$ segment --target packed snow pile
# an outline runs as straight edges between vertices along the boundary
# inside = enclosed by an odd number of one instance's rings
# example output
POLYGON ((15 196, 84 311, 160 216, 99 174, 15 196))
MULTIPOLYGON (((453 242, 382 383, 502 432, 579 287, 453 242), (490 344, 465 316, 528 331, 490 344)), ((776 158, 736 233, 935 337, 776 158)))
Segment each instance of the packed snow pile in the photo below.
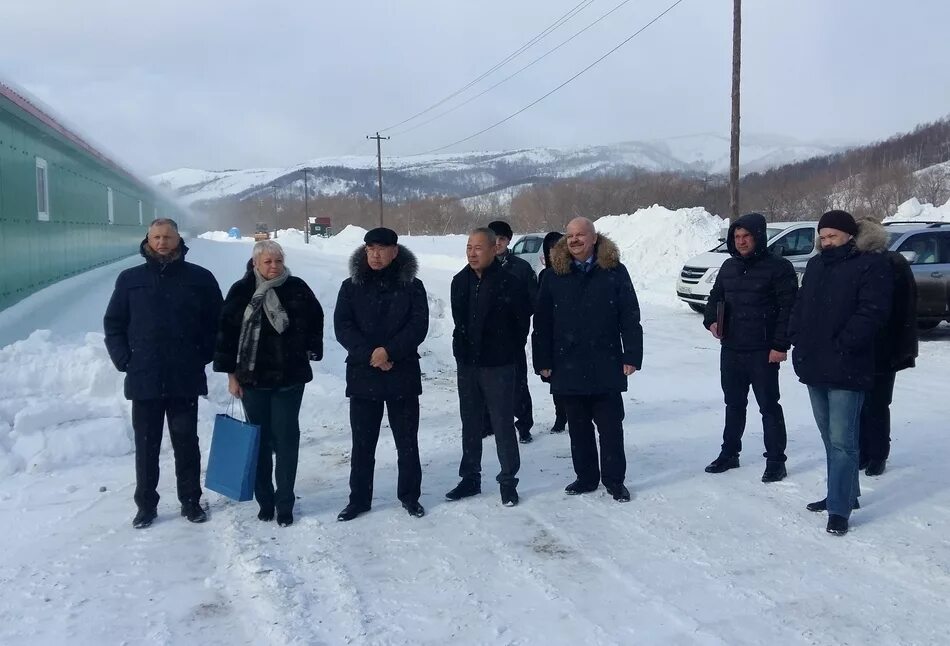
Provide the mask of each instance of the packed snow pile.
POLYGON ((911 198, 899 206, 895 214, 884 219, 884 222, 897 221, 931 221, 950 222, 950 199, 943 206, 935 206, 929 203, 922 203, 916 198, 911 198))
POLYGON ((220 242, 252 242, 254 241, 253 237, 248 236, 244 236, 237 238, 232 237, 228 232, 222 231, 208 231, 197 236, 198 238, 220 242))
POLYGON ((123 376, 114 369, 105 350, 102 334, 88 333, 83 344, 66 344, 54 339, 50 330, 38 330, 26 339, 0 349, 0 477, 20 470, 43 471, 81 464, 98 457, 124 455, 132 450, 131 430, 123 393, 123 376))
POLYGON ((700 207, 673 210, 657 205, 629 214, 603 217, 594 222, 597 231, 610 237, 620 248, 623 261, 630 273, 638 292, 645 292, 654 299, 673 300, 675 296, 674 282, 686 260, 717 245, 721 230, 728 225, 728 221, 713 215, 700 207))

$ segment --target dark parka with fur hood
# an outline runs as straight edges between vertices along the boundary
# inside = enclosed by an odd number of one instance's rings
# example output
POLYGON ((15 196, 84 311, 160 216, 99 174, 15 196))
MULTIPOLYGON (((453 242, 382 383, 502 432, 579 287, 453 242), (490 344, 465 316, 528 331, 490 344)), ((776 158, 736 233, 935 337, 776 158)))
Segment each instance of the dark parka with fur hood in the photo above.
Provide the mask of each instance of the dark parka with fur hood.
MULTIPOLYGON (((282 334, 278 334, 265 315, 261 317, 261 331, 254 371, 249 375, 236 375, 241 385, 256 388, 282 388, 310 382, 314 378, 310 361, 320 361, 323 356, 323 335, 324 315, 321 305, 306 282, 292 274, 282 285, 273 288, 288 316, 289 326, 282 334)), ((221 316, 214 357, 213 369, 217 372, 236 373, 237 359, 241 328, 245 311, 256 289, 256 279, 253 269, 253 261, 248 261, 246 274, 231 287, 225 300, 221 316)))
POLYGON ((798 287, 797 274, 789 260, 770 253, 767 247, 767 227, 765 217, 757 213, 750 213, 739 218, 729 228, 726 241, 731 257, 725 261, 718 273, 706 307, 703 325, 708 329, 717 319, 717 305, 723 301, 726 305, 725 334, 721 342, 724 348, 740 351, 774 350, 785 353, 789 349, 788 324, 798 287), (743 257, 735 247, 734 234, 738 227, 749 231, 755 239, 755 249, 749 257, 743 257))
POLYGON ((427 336, 429 320, 427 296, 423 283, 417 278, 418 264, 413 252, 398 244, 398 253, 390 265, 383 270, 375 271, 368 264, 364 245, 356 248, 349 261, 350 277, 341 283, 334 315, 334 327, 337 340, 347 350, 346 369, 346 396, 381 401, 417 396, 422 392, 418 347, 427 336), (372 352, 379 347, 385 348, 393 365, 388 372, 370 366, 372 352))
POLYGON ((551 249, 551 271, 546 274, 540 288, 534 322, 533 345, 533 359, 535 372, 551 368, 551 392, 556 395, 591 395, 627 391, 627 378, 623 373, 623 364, 641 368, 643 351, 639 304, 629 273, 620 260, 619 248, 606 236, 598 233, 593 266, 586 273, 573 264, 565 237, 551 249))
POLYGON ((875 370, 875 341, 880 330, 888 320, 891 309, 894 285, 893 273, 888 258, 882 251, 886 249, 887 234, 879 224, 865 220, 858 223, 858 235, 846 245, 824 251, 809 260, 791 317, 790 334, 794 347, 792 359, 795 371, 802 383, 817 387, 868 392, 873 387, 875 370))
POLYGON ((147 237, 139 246, 146 263, 120 272, 104 317, 105 344, 111 359, 118 370, 126 373, 124 390, 127 400, 142 400, 172 398, 192 398, 208 394, 205 367, 212 360, 218 316, 221 306, 221 292, 211 272, 185 260, 188 249, 182 240, 179 247, 180 256, 170 262, 162 263, 147 253, 147 237))

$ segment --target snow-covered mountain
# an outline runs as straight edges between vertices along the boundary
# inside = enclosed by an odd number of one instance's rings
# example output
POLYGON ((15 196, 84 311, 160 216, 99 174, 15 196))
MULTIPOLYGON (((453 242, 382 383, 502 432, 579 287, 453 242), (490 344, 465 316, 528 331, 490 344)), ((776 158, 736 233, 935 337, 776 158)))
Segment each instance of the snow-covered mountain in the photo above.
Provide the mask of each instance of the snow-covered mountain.
MULTIPOLYGON (((400 200, 433 195, 468 197, 545 180, 610 175, 626 175, 646 171, 669 171, 700 174, 727 173, 729 164, 729 137, 704 134, 651 141, 563 149, 539 148, 492 152, 477 152, 383 158, 386 199, 400 200)), ((303 195, 305 169, 309 195, 357 195, 371 197, 376 195, 376 158, 371 155, 313 159, 290 167, 211 171, 183 168, 158 175, 151 178, 189 204, 229 197, 244 199, 272 191, 275 185, 284 197, 287 191, 303 195)), ((747 173, 837 151, 838 147, 801 142, 785 137, 752 135, 743 138, 741 154, 742 172, 747 173)))

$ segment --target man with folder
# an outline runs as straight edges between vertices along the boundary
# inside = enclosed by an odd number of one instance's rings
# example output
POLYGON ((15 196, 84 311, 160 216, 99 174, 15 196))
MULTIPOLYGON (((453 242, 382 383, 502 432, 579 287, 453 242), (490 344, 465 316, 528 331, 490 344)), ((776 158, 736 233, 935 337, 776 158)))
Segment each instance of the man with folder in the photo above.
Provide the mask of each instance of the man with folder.
POLYGON ((780 363, 786 360, 789 347, 788 323, 798 287, 796 271, 788 260, 771 254, 767 247, 766 220, 760 213, 749 213, 731 224, 727 237, 727 245, 731 255, 719 270, 705 310, 704 325, 714 337, 721 340, 721 381, 726 407, 721 454, 704 469, 710 473, 719 473, 739 467, 741 440, 745 427, 749 386, 753 391, 763 419, 766 465, 762 482, 780 481, 786 477, 786 429, 780 398, 778 373, 780 363))

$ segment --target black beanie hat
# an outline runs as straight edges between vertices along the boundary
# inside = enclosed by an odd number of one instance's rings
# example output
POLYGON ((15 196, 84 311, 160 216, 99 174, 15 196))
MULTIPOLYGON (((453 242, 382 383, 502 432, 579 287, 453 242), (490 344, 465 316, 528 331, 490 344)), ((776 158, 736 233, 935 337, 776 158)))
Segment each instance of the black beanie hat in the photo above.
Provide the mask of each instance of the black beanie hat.
POLYGON ((368 245, 373 244, 388 246, 393 246, 397 245, 398 236, 395 231, 384 227, 378 227, 367 232, 364 237, 364 243, 368 245))
POLYGON ((851 214, 842 210, 832 210, 827 212, 820 218, 817 229, 820 230, 824 228, 832 228, 849 234, 855 237, 858 233, 858 227, 856 222, 851 214))
POLYGON ((513 232, 511 227, 506 221, 497 220, 488 224, 488 228, 492 230, 496 235, 496 236, 508 238, 509 240, 513 238, 513 232))

